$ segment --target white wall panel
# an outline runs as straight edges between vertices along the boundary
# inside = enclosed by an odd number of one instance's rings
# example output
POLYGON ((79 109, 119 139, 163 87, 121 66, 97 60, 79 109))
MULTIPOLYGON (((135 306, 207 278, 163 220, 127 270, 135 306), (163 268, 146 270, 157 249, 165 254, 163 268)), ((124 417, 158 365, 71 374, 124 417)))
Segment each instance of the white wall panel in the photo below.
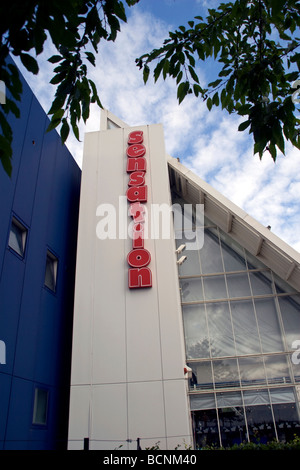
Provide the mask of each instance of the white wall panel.
MULTIPOLYGON (((148 187, 148 200, 145 204, 151 216, 151 204, 170 204, 169 186, 162 125, 153 125, 103 131, 86 135, 82 184, 78 246, 73 345, 72 378, 72 389, 83 383, 90 387, 92 396, 92 421, 91 448, 114 449, 123 441, 123 448, 135 448, 137 437, 141 438, 142 447, 153 445, 159 440, 162 449, 172 444, 174 436, 190 436, 188 400, 184 375, 184 354, 181 312, 174 239, 145 239, 144 246, 151 254, 152 288, 129 289, 127 254, 132 250, 132 240, 119 238, 101 240, 96 237, 96 225, 102 218, 96 215, 97 207, 101 204, 112 204, 119 212, 119 197, 125 197, 129 179, 126 169, 127 135, 134 130, 143 130, 147 164, 146 183, 148 187), (130 445, 126 443, 126 439, 134 439, 130 445)), ((70 436, 79 432, 76 424, 87 411, 88 396, 82 394, 82 408, 79 413, 79 399, 71 402, 70 413, 70 436)), ((149 218, 149 237, 152 228, 149 218)), ((125 214, 128 224, 132 219, 125 214)))

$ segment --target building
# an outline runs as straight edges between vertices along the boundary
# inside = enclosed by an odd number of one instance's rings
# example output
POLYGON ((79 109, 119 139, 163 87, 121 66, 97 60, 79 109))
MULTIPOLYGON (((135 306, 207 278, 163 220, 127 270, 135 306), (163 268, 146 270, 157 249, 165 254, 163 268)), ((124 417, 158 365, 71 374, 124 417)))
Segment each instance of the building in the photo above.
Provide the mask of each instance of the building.
POLYGON ((85 134, 83 174, 55 131, 45 133, 49 120, 24 79, 20 119, 10 119, 14 133, 13 152, 13 173, 10 179, 0 167, 1 215, 0 238, 0 449, 100 449, 132 449, 158 446, 162 449, 230 445, 244 441, 289 440, 300 433, 299 409, 300 389, 300 255, 272 233, 165 152, 162 125, 130 127, 107 111, 103 111, 100 131, 85 134))
POLYGON ((272 233, 186 168, 176 159, 166 156, 162 125, 130 127, 105 110, 99 132, 88 133, 85 138, 80 205, 75 292, 68 449, 81 449, 85 438, 91 449, 137 449, 137 441, 143 449, 159 443, 160 449, 173 449, 179 445, 200 448, 210 444, 227 446, 244 441, 289 440, 300 433, 299 409, 300 277, 300 255, 272 233))
POLYGON ((68 425, 68 410, 75 269, 78 215, 81 171, 66 147, 62 145, 57 131, 45 132, 50 121, 22 76, 23 93, 20 105, 21 119, 11 118, 10 123, 13 130, 13 171, 10 179, 0 166, 0 324, 0 449, 51 449, 66 448, 68 425))

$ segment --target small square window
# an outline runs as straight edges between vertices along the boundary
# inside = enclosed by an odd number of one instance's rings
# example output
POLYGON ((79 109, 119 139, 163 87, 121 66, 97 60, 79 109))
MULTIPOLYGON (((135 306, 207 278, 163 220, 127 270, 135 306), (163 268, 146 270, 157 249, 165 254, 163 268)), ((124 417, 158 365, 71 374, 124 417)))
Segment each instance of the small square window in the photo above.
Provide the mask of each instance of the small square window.
POLYGON ((49 393, 48 390, 47 390, 40 388, 36 388, 35 391, 34 401, 33 420, 33 424, 40 425, 46 425, 47 423, 48 398, 49 393))
POLYGON ((14 217, 13 216, 12 220, 9 238, 9 247, 13 249, 16 253, 23 257, 24 256, 27 236, 27 229, 14 217))
POLYGON ((57 271, 58 264, 58 260, 48 249, 47 254, 46 260, 45 279, 45 286, 47 287, 54 292, 56 291, 57 271))

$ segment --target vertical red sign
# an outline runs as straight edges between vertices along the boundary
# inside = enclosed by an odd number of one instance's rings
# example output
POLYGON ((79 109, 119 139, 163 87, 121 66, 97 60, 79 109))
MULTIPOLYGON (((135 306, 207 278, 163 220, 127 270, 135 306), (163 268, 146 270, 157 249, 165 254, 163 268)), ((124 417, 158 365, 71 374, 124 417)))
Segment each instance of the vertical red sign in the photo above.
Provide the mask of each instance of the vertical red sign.
POLYGON ((151 255, 149 251, 144 248, 144 227, 145 219, 144 217, 145 211, 143 203, 147 202, 148 195, 147 186, 145 183, 145 177, 147 168, 146 161, 144 157, 146 153, 146 149, 143 143, 143 131, 136 130, 130 133, 127 142, 128 146, 126 151, 127 159, 127 164, 126 168, 129 175, 128 189, 126 193, 127 199, 130 204, 129 211, 129 215, 133 217, 133 221, 132 250, 128 253, 127 260, 130 267, 128 271, 128 285, 130 289, 137 288, 152 287, 152 273, 148 266, 151 261, 151 255))

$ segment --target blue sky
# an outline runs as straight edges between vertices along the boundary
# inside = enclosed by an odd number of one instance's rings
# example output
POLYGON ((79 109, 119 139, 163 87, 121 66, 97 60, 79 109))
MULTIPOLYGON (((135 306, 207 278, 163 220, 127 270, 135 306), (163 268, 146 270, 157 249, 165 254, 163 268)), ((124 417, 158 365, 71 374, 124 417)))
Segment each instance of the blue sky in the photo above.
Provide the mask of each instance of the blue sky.
MULTIPOLYGON (((192 19, 197 15, 206 16, 207 7, 217 7, 220 2, 216 0, 142 0, 138 4, 128 10, 128 23, 123 25, 115 43, 104 43, 100 45, 95 68, 90 68, 91 77, 95 81, 103 106, 130 125, 163 123, 167 153, 175 157, 180 157, 181 162, 264 225, 270 225, 273 232, 300 252, 300 152, 288 145, 286 156, 279 155, 276 165, 267 154, 260 161, 257 155, 253 156, 252 138, 245 132, 237 132, 241 119, 215 107, 210 113, 201 101, 190 94, 179 106, 176 97, 176 85, 173 80, 160 78, 155 85, 151 77, 145 87, 141 71, 135 66, 135 59, 144 53, 160 46, 170 31, 192 19)), ((28 73, 20 66, 28 82, 46 111, 48 111, 56 88, 52 85, 44 86, 51 80, 53 67, 47 60, 54 52, 49 44, 45 49, 45 53, 40 59, 40 72, 37 78, 28 73)), ((82 140, 85 132, 99 130, 100 113, 96 106, 91 108, 91 116, 86 126, 81 125, 80 129, 82 140)), ((67 144, 76 161, 81 167, 83 144, 70 137, 67 144)), ((203 86, 211 80, 212 68, 202 64, 198 67, 198 75, 203 81, 203 86)))

